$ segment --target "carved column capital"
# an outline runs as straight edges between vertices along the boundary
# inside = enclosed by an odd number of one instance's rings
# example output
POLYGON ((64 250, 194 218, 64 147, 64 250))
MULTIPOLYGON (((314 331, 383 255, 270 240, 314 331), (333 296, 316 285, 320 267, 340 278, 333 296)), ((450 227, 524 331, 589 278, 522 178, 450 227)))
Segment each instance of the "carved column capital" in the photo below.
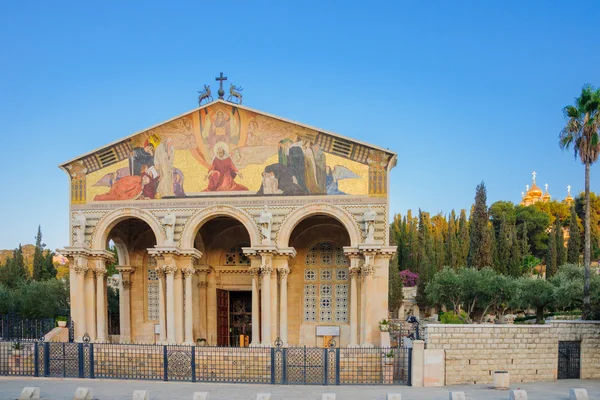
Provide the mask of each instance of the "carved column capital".
POLYGON ((196 270, 194 268, 188 267, 187 268, 183 268, 182 271, 183 274, 186 278, 191 277, 196 273, 196 270))
POLYGON ((89 268, 85 265, 83 265, 79 264, 74 267, 76 274, 84 276, 87 272, 89 268))
POLYGON ((269 276, 272 274, 273 270, 273 269, 270 265, 268 266, 263 266, 261 269, 261 275, 264 276, 266 275, 269 276))
POLYGON ((165 275, 164 268, 163 266, 156 266, 154 269, 159 277, 163 277, 165 275))
POLYGON ((167 275, 175 275, 177 269, 176 265, 167 265, 165 266, 164 267, 164 273, 167 275))
POLYGON ((107 273, 107 270, 104 265, 97 265, 94 271, 97 277, 100 278, 104 277, 107 273))
POLYGON ((287 278, 290 272, 290 269, 286 267, 282 267, 277 269, 278 272, 280 277, 283 278, 287 278))
POLYGON ((349 274, 351 278, 357 278, 360 274, 360 268, 358 267, 353 267, 349 268, 349 274))
POLYGON ((253 276, 258 276, 260 273, 260 267, 251 267, 249 268, 248 269, 248 273, 253 276))
POLYGON ((200 289, 204 289, 208 288, 208 282, 204 281, 200 281, 202 282, 198 282, 198 286, 200 289))
POLYGON ((128 281, 123 280, 122 283, 123 288, 126 289, 131 289, 132 283, 131 281, 127 280, 128 281))

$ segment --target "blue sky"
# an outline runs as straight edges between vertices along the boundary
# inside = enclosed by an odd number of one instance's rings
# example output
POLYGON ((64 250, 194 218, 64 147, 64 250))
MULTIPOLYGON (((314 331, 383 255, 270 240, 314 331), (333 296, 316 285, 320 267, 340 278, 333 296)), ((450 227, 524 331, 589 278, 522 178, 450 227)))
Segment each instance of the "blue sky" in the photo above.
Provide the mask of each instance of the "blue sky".
MULTIPOLYGON (((505 200, 520 201, 520 194, 536 169, 540 186, 548 182, 551 195, 563 198, 569 183, 575 193, 584 188, 583 166, 569 153, 559 150, 557 136, 563 124, 562 107, 571 102, 585 82, 600 85, 600 54, 596 43, 600 9, 596 2, 523 1, 336 2, 332 1, 238 2, 49 2, 1 2, 0 8, 0 134, 4 144, 0 165, 3 174, 0 249, 32 242, 39 223, 46 243, 53 249, 68 245, 68 180, 57 164, 196 107, 196 91, 223 71, 232 82, 244 87, 245 105, 394 150, 400 158, 391 178, 391 212, 421 208, 435 213, 470 207, 476 185, 484 179, 488 188, 488 201, 505 200)), ((592 166, 592 190, 599 191, 600 169, 592 166)))

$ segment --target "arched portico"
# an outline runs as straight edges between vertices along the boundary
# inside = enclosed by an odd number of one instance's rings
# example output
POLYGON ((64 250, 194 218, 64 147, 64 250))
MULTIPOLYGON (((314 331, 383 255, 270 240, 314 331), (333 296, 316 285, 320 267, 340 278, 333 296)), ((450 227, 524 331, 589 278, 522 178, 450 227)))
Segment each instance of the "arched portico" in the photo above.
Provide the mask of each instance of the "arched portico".
POLYGON ((348 212, 336 206, 326 203, 316 203, 301 207, 295 210, 286 217, 280 226, 277 237, 277 247, 282 248, 288 248, 291 235, 297 225, 303 220, 311 216, 320 215, 330 216, 340 222, 346 229, 350 238, 350 246, 357 247, 362 241, 362 237, 361 232, 356 222, 348 212))
POLYGON ((159 247, 163 245, 165 238, 164 232, 159 221, 150 213, 144 210, 137 208, 129 207, 117 209, 107 214, 99 221, 94 230, 90 243, 92 249, 103 250, 106 248, 108 237, 112 228, 120 222, 127 219, 139 219, 147 223, 154 233, 156 240, 156 245, 159 247))
POLYGON ((226 205, 222 205, 205 208, 197 212, 188 219, 184 227, 179 243, 181 248, 186 249, 193 248, 196 235, 202 226, 208 221, 216 217, 230 217, 240 222, 246 229, 250 237, 251 247, 260 244, 260 236, 256 224, 250 215, 243 211, 234 207, 226 205))

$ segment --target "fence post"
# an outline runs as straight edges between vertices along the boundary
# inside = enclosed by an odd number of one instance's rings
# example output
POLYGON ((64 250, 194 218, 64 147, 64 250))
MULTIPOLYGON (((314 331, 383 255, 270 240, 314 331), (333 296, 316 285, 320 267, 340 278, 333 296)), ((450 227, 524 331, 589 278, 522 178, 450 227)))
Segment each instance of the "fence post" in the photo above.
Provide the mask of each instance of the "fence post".
POLYGON ((190 346, 191 350, 191 368, 192 378, 192 382, 196 382, 196 378, 195 353, 195 346, 190 346))
POLYGON ((408 386, 412 386, 412 347, 408 347, 410 348, 407 348, 408 354, 408 368, 407 375, 408 373, 407 380, 407 384, 408 386))
POLYGON ((283 348, 282 351, 282 384, 287 384, 287 348, 283 348))
POLYGON ((95 379, 94 362, 94 344, 90 344, 89 353, 89 365, 90 377, 91 379, 95 379))
POLYGON ((79 374, 79 378, 83 378, 85 377, 84 372, 85 371, 84 364, 84 352, 83 343, 78 343, 78 356, 79 374))
POLYGON ((163 379, 164 381, 168 381, 168 355, 167 346, 165 345, 163 345, 163 364, 164 374, 163 379))
POLYGON ((39 346, 38 342, 34 342, 34 375, 35 377, 39 377, 39 346))
POLYGON ((328 382, 329 368, 328 370, 329 363, 329 359, 328 348, 325 348, 323 349, 324 353, 324 385, 328 386, 328 382))
POLYGON ((337 348, 336 351, 336 385, 340 385, 340 348, 337 348))
POLYGON ((44 359, 43 372, 43 376, 47 377, 49 374, 49 363, 50 365, 49 358, 49 353, 50 355, 49 348, 49 342, 43 342, 43 346, 42 350, 44 354, 43 361, 44 359))
POLYGON ((275 355, 275 348, 271 346, 271 384, 275 384, 276 382, 275 366, 276 362, 275 355))

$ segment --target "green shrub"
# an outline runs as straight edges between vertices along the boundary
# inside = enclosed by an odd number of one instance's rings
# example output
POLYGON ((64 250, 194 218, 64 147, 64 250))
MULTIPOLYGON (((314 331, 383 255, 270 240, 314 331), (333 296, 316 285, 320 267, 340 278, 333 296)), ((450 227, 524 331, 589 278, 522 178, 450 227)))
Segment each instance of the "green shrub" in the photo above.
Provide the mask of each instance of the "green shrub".
POLYGON ((467 320, 467 314, 465 311, 461 310, 459 315, 458 315, 453 311, 446 312, 441 315, 441 319, 440 320, 442 324, 465 324, 467 320))

